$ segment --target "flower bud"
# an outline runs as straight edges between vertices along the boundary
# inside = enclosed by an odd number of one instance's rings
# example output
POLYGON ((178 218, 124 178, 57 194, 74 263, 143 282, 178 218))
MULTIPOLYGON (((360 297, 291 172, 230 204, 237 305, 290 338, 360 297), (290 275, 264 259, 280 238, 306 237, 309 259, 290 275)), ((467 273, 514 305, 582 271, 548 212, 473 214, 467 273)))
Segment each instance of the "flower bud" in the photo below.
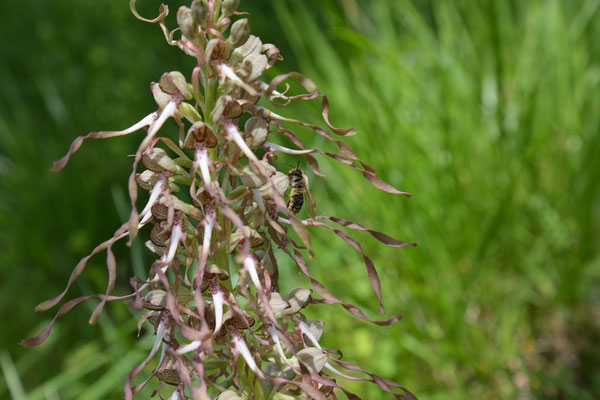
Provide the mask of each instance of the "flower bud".
POLYGON ((238 74, 244 81, 249 82, 253 81, 259 78, 264 72, 267 68, 268 64, 268 58, 263 54, 257 53, 253 53, 244 59, 243 63, 237 71, 238 74))
MULTIPOLYGON (((167 361, 165 368, 156 373, 156 377, 160 380, 168 384, 175 386, 179 385, 181 381, 178 370, 178 361, 174 359, 171 359, 167 361)), ((192 377, 194 369, 190 361, 186 358, 182 357, 186 372, 192 377)))
POLYGON ((262 51, 266 53, 267 58, 270 60, 270 64, 272 64, 276 61, 282 61, 283 59, 278 48, 274 45, 269 43, 263 45, 262 50, 262 51))
POLYGON ((149 291, 144 297, 142 301, 144 308, 151 310, 162 310, 166 308, 167 302, 167 293, 163 290, 158 289, 149 291))
POLYGON ((318 373, 324 368, 326 363, 327 363, 328 357, 327 353, 315 347, 309 347, 299 351, 295 357, 292 357, 291 362, 295 367, 299 368, 298 360, 300 360, 307 368, 311 373, 318 373))
POLYGON ((218 400, 243 400, 235 391, 231 390, 227 390, 223 392, 222 392, 217 399, 218 400))
POLYGON ((210 265, 206 267, 204 274, 205 278, 207 279, 211 279, 214 277, 218 278, 220 280, 225 280, 229 279, 229 273, 215 264, 210 264, 210 265))
POLYGON ((148 170, 146 170, 141 173, 136 173, 136 181, 139 187, 147 191, 151 191, 158 180, 162 175, 159 173, 148 170))
POLYGON ((263 45, 261 39, 253 35, 250 35, 247 41, 241 46, 236 48, 233 52, 233 58, 238 61, 244 59, 252 54, 257 54, 261 53, 263 45))
POLYGON ((177 12, 177 21, 181 31, 185 37, 189 39, 193 39, 198 36, 198 24, 194 20, 192 11, 189 7, 181 6, 177 12))
POLYGON ((286 191, 289 186, 289 176, 278 171, 272 178, 272 183, 268 182, 263 185, 259 188, 259 192, 262 198, 266 200, 269 200, 273 198, 273 192, 272 190, 273 184, 279 193, 282 194, 286 191))
POLYGON ((216 123, 220 120, 222 116, 226 116, 230 119, 235 119, 241 116, 242 112, 242 106, 229 95, 223 95, 218 98, 214 108, 211 113, 211 117, 212 121, 216 123))
POLYGON ((157 203, 152 206, 151 211, 152 215, 156 220, 160 221, 164 221, 168 219, 168 207, 163 204, 157 203))
POLYGON ((165 221, 168 217, 169 208, 172 207, 176 212, 183 213, 200 221, 203 217, 202 211, 198 208, 186 203, 175 196, 168 194, 163 194, 157 203, 152 206, 151 211, 154 218, 160 221, 165 221))
POLYGON ((233 190, 229 193, 227 195, 227 199, 235 202, 236 201, 240 200, 247 192, 248 191, 248 187, 244 185, 240 185, 233 190))
POLYGON ((234 13, 237 9, 239 5, 240 0, 223 0, 221 8, 221 17, 223 18, 228 17, 234 13))
MULTIPOLYGON (((151 191, 161 176, 161 173, 154 172, 149 170, 146 170, 141 173, 136 173, 136 182, 140 188, 146 191, 151 191)), ((178 191, 179 189, 177 185, 169 181, 168 187, 169 185, 169 190, 174 191, 178 191)))
POLYGON ((169 102, 171 101, 172 95, 170 95, 164 92, 160 87, 158 83, 153 82, 150 86, 152 94, 156 103, 159 107, 159 109, 164 109, 169 102))
POLYGON ((178 110, 183 116, 185 118, 192 122, 198 121, 202 120, 202 118, 196 109, 190 104, 186 102, 181 102, 178 106, 178 110))
POLYGON ((152 229, 150 233, 150 239, 155 246, 164 247, 168 240, 170 239, 171 233, 169 230, 164 230, 163 224, 155 224, 152 229))
POLYGON ((263 118, 257 117, 253 117, 247 120, 245 125, 244 132, 246 136, 246 142, 250 148, 257 148, 261 146, 266 141, 268 134, 268 121, 263 118))
MULTIPOLYGON (((256 173, 254 168, 249 165, 243 168, 240 172, 240 177, 242 184, 250 188, 258 188, 268 182, 266 177, 256 173)), ((274 167, 265 161, 260 161, 264 170, 271 176, 277 172, 274 167)))
POLYGON ((192 92, 189 87, 184 76, 181 72, 177 71, 171 71, 173 72, 164 73, 161 77, 159 81, 159 85, 162 90, 166 93, 171 95, 175 95, 180 94, 184 99, 188 100, 192 98, 193 96, 192 92))
POLYGON ((181 169, 172 159, 168 157, 166 151, 161 148, 154 147, 147 152, 142 155, 142 162, 145 167, 150 170, 156 172, 161 172, 165 170, 174 173, 178 173, 181 169))
POLYGON ((256 203, 253 203, 252 206, 246 208, 244 212, 244 216, 250 228, 255 229, 261 225, 264 220, 264 212, 262 212, 256 203))
POLYGON ((211 39, 208 43, 206 47, 206 54, 207 60, 214 61, 220 61, 218 60, 226 61, 231 57, 232 51, 230 45, 224 41, 219 39, 211 39))
POLYGON ((231 46, 235 48, 240 46, 244 44, 248 39, 250 35, 250 25, 248 19, 244 18, 236 21, 232 26, 230 31, 230 35, 227 41, 231 46))
MULTIPOLYGON (((282 316, 281 312, 290 307, 289 303, 282 297, 280 293, 276 292, 271 292, 268 296, 268 301, 269 305, 276 317, 280 317, 282 316)), ((259 310, 263 313, 265 312, 265 308, 263 304, 259 302, 259 310)))
POLYGON ((257 231, 249 227, 245 226, 242 233, 239 229, 235 231, 231 234, 230 239, 228 245, 228 252, 231 253, 235 251, 239 246, 243 246, 245 240, 244 236, 248 237, 250 241, 250 248, 260 247, 264 243, 263 239, 257 231))
POLYGON ((192 15, 195 23, 199 25, 203 28, 205 28, 208 26, 209 8, 209 0, 193 0, 191 7, 192 15))
POLYGON ((251 316, 244 313, 244 317, 246 318, 246 323, 241 316, 236 313, 234 313, 229 309, 223 316, 223 325, 234 326, 239 329, 248 329, 248 325, 251 328, 255 323, 255 319, 251 316))
POLYGON ((311 295, 312 291, 308 289, 300 287, 301 288, 296 288, 291 291, 286 298, 286 301, 290 304, 290 308, 283 311, 282 314, 285 315, 292 315, 296 313, 309 304, 311 299, 311 295))

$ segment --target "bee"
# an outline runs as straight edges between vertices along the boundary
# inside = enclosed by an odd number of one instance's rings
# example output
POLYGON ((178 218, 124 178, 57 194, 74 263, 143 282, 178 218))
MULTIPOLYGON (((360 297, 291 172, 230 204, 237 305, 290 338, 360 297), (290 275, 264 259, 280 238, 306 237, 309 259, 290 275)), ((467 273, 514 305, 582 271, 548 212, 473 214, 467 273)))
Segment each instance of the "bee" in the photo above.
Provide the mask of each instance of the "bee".
POLYGON ((296 214, 301 210, 306 198, 307 210, 311 217, 315 217, 315 204, 309 189, 309 184, 307 176, 297 167, 288 172, 289 184, 291 191, 289 196, 289 200, 287 205, 288 209, 291 213, 296 214))

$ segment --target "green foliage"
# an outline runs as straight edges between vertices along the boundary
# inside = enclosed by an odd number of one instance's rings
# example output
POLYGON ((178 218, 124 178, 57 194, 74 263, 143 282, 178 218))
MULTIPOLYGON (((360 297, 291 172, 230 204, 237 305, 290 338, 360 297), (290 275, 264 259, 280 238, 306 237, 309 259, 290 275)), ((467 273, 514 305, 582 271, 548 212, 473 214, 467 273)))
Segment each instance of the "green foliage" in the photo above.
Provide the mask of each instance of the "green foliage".
MULTIPOLYGON (((261 2, 242 1, 241 8, 253 12, 253 31, 279 46, 286 60, 279 68, 296 69, 311 77, 330 98, 334 124, 352 127, 360 131, 348 143, 389 182, 416 195, 411 201, 369 188, 355 171, 349 171, 323 159, 321 165, 328 183, 311 176, 311 188, 320 213, 350 218, 404 240, 419 242, 419 248, 389 249, 365 235, 363 247, 380 271, 388 313, 401 312, 405 319, 394 326, 375 329, 324 306, 322 318, 329 321, 323 347, 348 349, 345 358, 402 383, 423 399, 516 398, 590 398, 600 391, 599 316, 600 259, 598 250, 600 213, 599 56, 599 1, 385 1, 327 0, 307 2, 273 0, 261 2)), ((143 358, 150 342, 136 342, 129 311, 111 306, 96 328, 86 325, 92 303, 63 318, 41 350, 18 350, 17 341, 38 330, 39 316, 31 312, 36 303, 61 292, 73 265, 128 218, 120 211, 130 160, 121 155, 134 152, 136 137, 92 143, 58 176, 46 172, 74 137, 91 130, 125 128, 154 108, 147 85, 166 70, 189 69, 178 50, 166 47, 156 27, 134 21, 123 2, 78 2, 1 3, 5 45, 0 48, 0 249, 0 310, 7 328, 0 331, 2 344, 0 398, 25 391, 29 398, 118 398, 124 374, 143 358)), ((359 253, 348 253, 344 243, 313 227, 316 258, 311 269, 337 294, 367 309, 376 310, 359 253)), ((73 288, 71 297, 104 290, 104 259, 95 257, 82 284, 73 288)), ((130 255, 124 246, 116 249, 122 293, 127 290, 127 277, 144 265, 143 251, 130 255)), ((384 398, 366 385, 356 384, 350 389, 370 399, 384 398)), ((319 109, 299 107, 296 111, 317 121, 319 109)), ((154 4, 140 0, 139 5, 153 16, 154 4)), ((284 273, 297 280, 292 265, 284 273)), ((178 2, 170 2, 173 20, 178 2)))

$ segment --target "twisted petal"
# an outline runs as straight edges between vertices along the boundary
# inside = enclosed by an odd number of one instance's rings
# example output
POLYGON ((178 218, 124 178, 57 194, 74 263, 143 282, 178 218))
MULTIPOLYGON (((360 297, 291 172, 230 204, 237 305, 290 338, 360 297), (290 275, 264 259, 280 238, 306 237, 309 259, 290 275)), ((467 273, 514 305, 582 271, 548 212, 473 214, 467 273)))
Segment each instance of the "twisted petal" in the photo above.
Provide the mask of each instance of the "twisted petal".
POLYGON ((248 348, 247 345, 241 336, 237 335, 234 335, 233 340, 235 348, 242 356, 245 360, 248 366, 255 374, 264 379, 265 377, 264 373, 259 369, 248 348))

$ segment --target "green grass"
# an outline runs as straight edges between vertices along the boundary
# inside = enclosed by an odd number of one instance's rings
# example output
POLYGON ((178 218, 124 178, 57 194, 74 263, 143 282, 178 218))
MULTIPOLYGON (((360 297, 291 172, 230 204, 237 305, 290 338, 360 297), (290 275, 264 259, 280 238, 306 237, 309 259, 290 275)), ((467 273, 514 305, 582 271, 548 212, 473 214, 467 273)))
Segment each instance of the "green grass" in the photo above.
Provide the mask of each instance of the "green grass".
MULTIPOLYGON (((600 259, 598 250, 600 213, 600 43, 600 0, 494 1, 323 0, 303 1, 242 2, 241 8, 253 10, 252 30, 281 48, 285 59, 276 72, 299 71, 312 78, 330 98, 333 125, 355 127, 360 134, 347 139, 358 155, 377 169, 384 180, 415 195, 412 199, 386 194, 370 186, 356 171, 319 158, 326 180, 309 177, 319 213, 344 217, 403 240, 420 242, 418 248, 390 249, 366 235, 355 234, 380 271, 388 313, 403 313, 404 320, 385 329, 360 322, 335 306, 315 306, 308 315, 326 320, 323 345, 344 351, 344 358, 407 387, 422 399, 570 398, 591 399, 600 392, 600 315, 600 259)), ((87 131, 126 127, 153 109, 148 83, 169 69, 190 70, 192 65, 175 49, 167 48, 157 27, 139 23, 129 16, 126 5, 105 1, 77 4, 57 0, 51 3, 1 5, 6 45, 0 48, 0 72, 3 96, 0 100, 0 273, 0 309, 9 327, 0 331, 2 341, 0 398, 94 398, 118 398, 128 366, 143 359, 151 344, 137 339, 131 313, 119 304, 108 308, 98 327, 86 326, 91 307, 82 306, 60 319, 46 346, 32 350, 18 349, 15 342, 39 329, 50 314, 34 315, 32 306, 62 291, 71 267, 124 221, 122 198, 136 137, 88 143, 58 176, 47 173, 52 160, 62 156, 72 138, 87 131)), ((309 266, 337 295, 364 308, 375 318, 376 303, 360 257, 330 232, 313 227, 316 257, 309 266)), ((104 289, 104 258, 95 257, 81 285, 72 288, 72 297, 104 289)), ((144 254, 117 247, 122 292, 127 290, 127 277, 144 267, 144 254)), ((368 399, 389 398, 370 385, 351 383, 352 391, 368 399)), ((296 116, 319 122, 317 103, 295 107, 296 116)), ((290 288, 300 280, 292 264, 282 274, 290 288)), ((321 139, 301 130, 307 146, 328 147, 321 139)), ((152 15, 154 5, 140 0, 145 15, 152 15)), ((181 2, 170 2, 173 13, 181 2)))
MULTIPOLYGON (((405 240, 418 240, 418 249, 386 250, 373 241, 367 246, 382 274, 389 305, 406 316, 396 327, 376 334, 362 324, 341 320, 346 316, 327 315, 333 330, 346 333, 330 339, 333 347, 347 348, 346 356, 405 384, 425 399, 510 398, 521 396, 591 398, 600 391, 600 371, 597 366, 598 351, 592 350, 599 333, 598 316, 590 316, 597 305, 600 262, 595 244, 598 240, 600 163, 598 137, 598 50, 596 40, 599 2, 532 1, 528 2, 429 2, 391 1, 373 2, 366 12, 359 7, 367 2, 344 1, 342 14, 333 1, 325 4, 313 19, 309 3, 279 2, 274 3, 299 69, 312 77, 331 98, 334 121, 355 127, 361 134, 349 139, 355 150, 393 184, 416 195, 412 200, 397 198, 366 187, 355 172, 333 166, 327 169, 326 189, 317 181, 312 185, 316 198, 327 198, 321 211, 355 219, 405 240)), ((332 252, 315 260, 321 267, 345 271, 333 283, 345 296, 372 306, 358 255, 343 256, 332 252)), ((357 392, 368 393, 368 398, 379 398, 375 391, 361 387, 357 392)), ((327 251, 329 243, 316 249, 317 255, 327 251)))

